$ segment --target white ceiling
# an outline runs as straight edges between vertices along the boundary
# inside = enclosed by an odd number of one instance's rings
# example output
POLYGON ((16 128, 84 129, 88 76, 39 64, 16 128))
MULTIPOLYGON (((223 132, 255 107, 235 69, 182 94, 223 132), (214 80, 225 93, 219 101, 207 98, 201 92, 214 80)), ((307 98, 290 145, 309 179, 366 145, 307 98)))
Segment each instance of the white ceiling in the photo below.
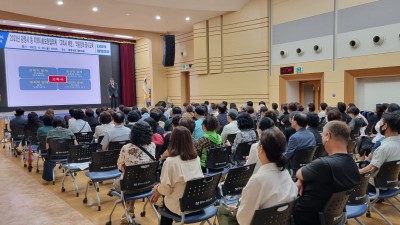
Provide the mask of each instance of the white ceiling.
MULTIPOLYGON (((56 5, 57 0, 0 0, 0 10, 20 14, 46 19, 70 23, 102 27, 149 31, 161 33, 172 32, 184 32, 191 31, 194 24, 225 13, 240 10, 249 0, 63 0, 64 4, 61 6, 56 5), (91 10, 95 6, 99 9, 96 13, 91 10), (160 16, 161 20, 154 19, 156 15, 160 16), (184 17, 190 17, 190 21, 186 21, 184 17)), ((22 22, 30 22, 28 21, 19 21, 22 22)))

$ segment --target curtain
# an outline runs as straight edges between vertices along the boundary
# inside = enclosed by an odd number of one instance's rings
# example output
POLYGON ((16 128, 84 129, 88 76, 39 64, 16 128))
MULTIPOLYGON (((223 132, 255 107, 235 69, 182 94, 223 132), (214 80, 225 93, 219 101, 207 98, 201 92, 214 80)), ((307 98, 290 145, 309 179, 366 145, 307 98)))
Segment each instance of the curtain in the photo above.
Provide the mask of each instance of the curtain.
POLYGON ((122 104, 126 106, 132 106, 136 105, 136 96, 135 73, 135 67, 134 62, 135 64, 134 55, 134 45, 130 44, 120 44, 120 52, 121 74, 121 88, 122 100, 122 104))

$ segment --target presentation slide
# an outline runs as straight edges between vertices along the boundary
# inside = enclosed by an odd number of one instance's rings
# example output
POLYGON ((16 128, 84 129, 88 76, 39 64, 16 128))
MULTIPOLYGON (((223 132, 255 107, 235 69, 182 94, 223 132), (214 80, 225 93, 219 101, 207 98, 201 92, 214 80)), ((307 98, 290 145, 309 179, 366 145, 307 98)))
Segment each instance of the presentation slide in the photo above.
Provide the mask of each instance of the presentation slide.
POLYGON ((8 102, 9 107, 22 106, 63 105, 88 104, 101 104, 100 88, 99 55, 93 55, 66 53, 12 49, 5 49, 8 102))

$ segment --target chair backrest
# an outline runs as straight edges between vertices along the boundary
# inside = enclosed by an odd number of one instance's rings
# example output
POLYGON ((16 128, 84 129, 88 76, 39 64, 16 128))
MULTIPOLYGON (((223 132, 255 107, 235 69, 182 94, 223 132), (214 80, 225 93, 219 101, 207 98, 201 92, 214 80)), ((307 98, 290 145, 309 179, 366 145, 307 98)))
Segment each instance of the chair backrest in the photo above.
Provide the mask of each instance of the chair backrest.
POLYGON ((369 180, 371 176, 371 174, 370 172, 366 172, 368 173, 360 174, 360 183, 355 187, 353 191, 349 197, 347 204, 350 205, 355 205, 364 204, 368 199, 367 191, 368 187, 369 180))
POLYGON ((265 225, 269 224, 280 225, 287 225, 291 224, 291 216, 295 203, 296 199, 290 202, 281 204, 271 207, 263 209, 256 210, 253 217, 251 222, 250 225, 265 225))
POLYGON ((79 133, 74 133, 75 136, 78 143, 90 143, 94 140, 93 139, 94 132, 83 132, 79 133))
POLYGON ((25 135, 25 140, 26 140, 28 145, 37 145, 39 141, 38 142, 37 136, 37 132, 33 131, 28 129, 25 135))
POLYGON ((207 151, 207 155, 206 168, 216 169, 220 169, 229 166, 230 162, 230 149, 227 147, 213 147, 215 148, 210 148, 205 151, 207 151))
POLYGON ((386 162, 382 165, 377 174, 374 178, 374 183, 376 188, 384 189, 385 188, 393 188, 398 186, 399 179, 400 165, 400 160, 396 161, 394 161, 386 162))
POLYGON ((14 139, 22 140, 24 137, 25 132, 24 131, 23 129, 16 127, 11 131, 11 137, 14 139))
POLYGON ((40 136, 39 139, 39 145, 38 149, 42 150, 46 150, 46 138, 48 137, 44 136, 40 136))
POLYGON ((104 138, 104 136, 99 136, 98 139, 97 143, 100 144, 104 138))
POLYGON ((89 144, 85 144, 73 145, 71 146, 69 152, 68 163, 80 163, 89 162, 91 161, 92 153, 97 151, 97 144, 95 143, 87 143, 89 144))
POLYGON ((233 157, 233 160, 236 161, 244 161, 249 154, 252 144, 253 144, 257 141, 252 141, 248 142, 244 142, 237 145, 236 151, 233 157))
POLYGON ((89 171, 94 172, 99 172, 108 171, 110 170, 117 169, 117 163, 120 151, 121 150, 108 150, 110 151, 93 152, 92 155, 92 160, 90 165, 89 166, 89 171))
POLYGON ((227 140, 232 144, 233 144, 237 134, 236 133, 234 134, 228 134, 227 136, 227 140))
POLYGON ((120 181, 121 191, 129 191, 129 194, 136 194, 145 192, 151 190, 156 182, 157 182, 156 177, 157 169, 159 164, 156 160, 155 162, 149 162, 151 163, 140 164, 126 167, 125 170, 123 179, 120 181))
POLYGON ((350 154, 354 154, 354 152, 356 145, 356 141, 350 140, 348 142, 347 148, 347 152, 350 154))
POLYGON ((221 177, 220 172, 212 176, 206 176, 208 177, 194 179, 187 182, 182 198, 180 198, 180 208, 183 213, 188 212, 198 211, 207 207, 214 204, 217 199, 217 187, 221 177))
POLYGON ((109 142, 108 149, 109 150, 121 150, 122 147, 127 144, 131 142, 128 140, 125 141, 115 141, 109 142))
POLYGON ((291 169, 296 170, 297 170, 311 162, 314 156, 317 146, 315 146, 315 147, 307 149, 296 150, 293 156, 293 157, 290 161, 290 163, 291 169))
POLYGON ((315 160, 317 158, 324 157, 328 155, 324 148, 323 144, 322 143, 318 143, 320 144, 317 144, 315 154, 314 152, 314 156, 315 160))
POLYGON ((255 163, 250 165, 242 166, 230 169, 224 182, 222 185, 222 192, 224 196, 229 195, 237 195, 241 194, 242 190, 246 185, 248 181, 252 175, 255 167, 255 163))
POLYGON ((344 219, 345 215, 343 212, 350 195, 351 194, 353 190, 346 190, 348 191, 344 191, 335 193, 334 192, 324 207, 322 211, 323 212, 319 212, 319 216, 321 225, 337 225, 341 223, 344 219))
POLYGON ((70 146, 74 145, 74 140, 72 139, 50 139, 49 141, 48 158, 55 158, 53 157, 60 158, 65 157, 66 159, 69 155, 69 152, 70 146))
POLYGON ((373 133, 372 132, 373 129, 376 124, 375 122, 369 122, 365 130, 365 135, 369 135, 373 133))

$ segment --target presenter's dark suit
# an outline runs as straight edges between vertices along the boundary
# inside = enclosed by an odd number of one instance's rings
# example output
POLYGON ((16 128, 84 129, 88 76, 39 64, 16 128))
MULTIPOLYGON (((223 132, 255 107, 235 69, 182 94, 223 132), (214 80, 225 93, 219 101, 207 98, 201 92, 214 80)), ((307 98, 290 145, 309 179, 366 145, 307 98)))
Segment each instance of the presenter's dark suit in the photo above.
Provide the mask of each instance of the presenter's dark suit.
POLYGON ((111 103, 111 108, 116 108, 117 106, 117 100, 116 100, 118 97, 119 88, 117 83, 114 83, 114 87, 113 87, 110 82, 107 87, 108 93, 108 94, 111 98, 110 97, 111 103))

